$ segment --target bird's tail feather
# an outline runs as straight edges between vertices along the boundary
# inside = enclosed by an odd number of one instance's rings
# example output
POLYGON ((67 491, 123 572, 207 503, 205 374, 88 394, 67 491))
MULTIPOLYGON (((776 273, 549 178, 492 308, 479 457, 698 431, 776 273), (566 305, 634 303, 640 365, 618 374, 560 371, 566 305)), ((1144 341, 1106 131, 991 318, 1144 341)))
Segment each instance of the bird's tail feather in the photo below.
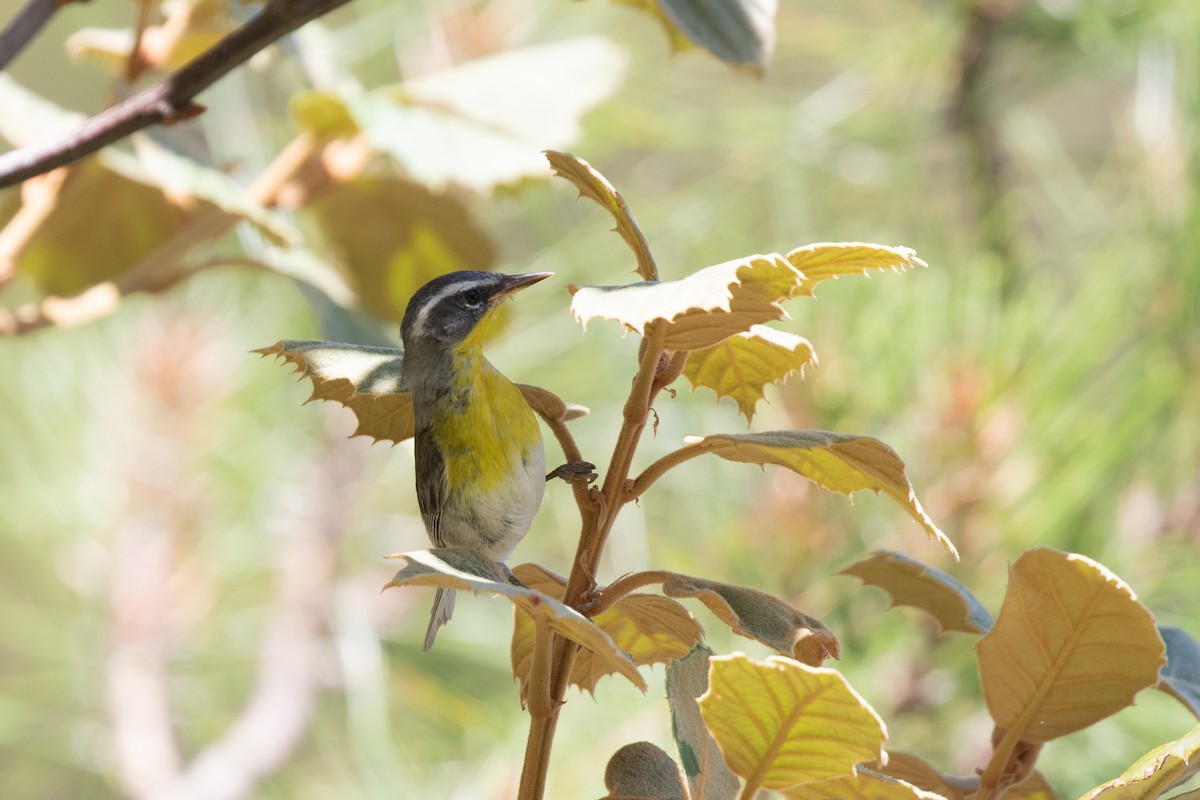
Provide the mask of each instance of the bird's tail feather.
POLYGON ((438 631, 442 627, 451 619, 455 604, 456 590, 450 589, 438 589, 436 593, 430 621, 424 641, 423 649, 427 651, 432 647, 438 631))

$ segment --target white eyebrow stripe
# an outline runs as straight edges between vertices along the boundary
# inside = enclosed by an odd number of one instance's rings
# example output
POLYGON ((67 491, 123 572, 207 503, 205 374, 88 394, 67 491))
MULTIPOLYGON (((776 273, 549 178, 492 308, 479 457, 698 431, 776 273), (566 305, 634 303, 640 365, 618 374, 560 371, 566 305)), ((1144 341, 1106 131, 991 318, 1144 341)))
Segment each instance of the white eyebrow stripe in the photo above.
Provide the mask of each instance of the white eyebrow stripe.
POLYGON ((428 299, 419 311, 412 328, 411 335, 418 336, 422 335, 429 313, 447 297, 458 293, 464 290, 478 285, 478 280, 465 280, 450 284, 428 299))

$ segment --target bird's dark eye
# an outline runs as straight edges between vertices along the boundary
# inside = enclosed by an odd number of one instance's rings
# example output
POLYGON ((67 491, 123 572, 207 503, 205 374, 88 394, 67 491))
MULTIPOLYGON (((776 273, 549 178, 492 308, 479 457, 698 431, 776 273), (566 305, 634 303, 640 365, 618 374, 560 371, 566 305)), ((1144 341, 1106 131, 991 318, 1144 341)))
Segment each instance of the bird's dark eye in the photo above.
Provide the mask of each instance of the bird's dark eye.
POLYGON ((459 297, 466 306, 471 307, 477 307, 482 304, 483 300, 481 292, 477 289, 466 289, 460 293, 459 297))

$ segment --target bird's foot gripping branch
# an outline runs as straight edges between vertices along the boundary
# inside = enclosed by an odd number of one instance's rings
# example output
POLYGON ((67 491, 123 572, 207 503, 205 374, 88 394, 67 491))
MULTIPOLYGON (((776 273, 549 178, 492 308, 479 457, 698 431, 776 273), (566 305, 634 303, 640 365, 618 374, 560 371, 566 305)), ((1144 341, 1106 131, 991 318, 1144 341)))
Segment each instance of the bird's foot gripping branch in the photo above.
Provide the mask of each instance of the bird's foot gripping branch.
MULTIPOLYGON (((645 691, 642 666, 665 663, 667 695, 679 760, 646 741, 628 745, 612 756, 604 775, 610 798, 748 800, 769 789, 787 798, 974 798, 1054 796, 1035 764, 1043 742, 1085 727, 1129 704, 1140 689, 1160 685, 1200 712, 1200 696, 1183 676, 1200 666, 1194 641, 1172 629, 1169 666, 1152 616, 1120 579, 1089 559, 1042 548, 1027 552, 1012 566, 1007 596, 995 621, 969 590, 946 573, 897 553, 878 553, 844 571, 935 617, 941 629, 982 636, 976 651, 987 708, 996 725, 993 755, 976 776, 946 776, 915 755, 885 751, 886 729, 881 718, 838 672, 820 665, 839 656, 838 639, 818 620, 759 590, 663 570, 630 573, 602 587, 595 581, 608 537, 623 506, 642 497, 673 468, 701 455, 789 469, 824 488, 847 495, 865 489, 887 495, 953 557, 956 549, 922 508, 896 452, 873 437, 812 430, 693 436, 634 475, 630 467, 658 395, 681 376, 734 400, 749 421, 765 388, 816 361, 809 341, 766 324, 784 317, 783 302, 808 297, 822 280, 883 270, 900 271, 923 263, 907 248, 851 243, 810 245, 780 254, 747 256, 670 281, 661 280, 648 246, 620 194, 588 164, 565 153, 548 154, 555 171, 615 215, 618 231, 633 249, 642 281, 624 286, 570 286, 572 311, 581 322, 610 318, 643 338, 631 386, 600 486, 588 486, 591 472, 567 424, 588 412, 542 388, 516 387, 555 437, 567 464, 567 477, 581 515, 578 549, 565 578, 537 564, 520 564, 510 573, 488 553, 471 546, 443 546, 394 556, 403 564, 389 585, 483 592, 513 603, 512 668, 531 722, 518 797, 525 800, 544 797, 553 738, 569 686, 592 691, 601 676, 617 673, 645 691), (696 600, 730 629, 779 653, 760 661, 741 655, 717 656, 705 645, 702 628, 680 600, 696 600), (1095 691, 1075 692, 1083 680, 1095 691)), ((355 412, 359 434, 398 443, 422 430, 422 400, 414 401, 403 351, 324 342, 283 341, 256 352, 283 358, 313 382, 313 399, 336 400, 355 412)), ((1122 786, 1164 775, 1200 751, 1200 732, 1166 745, 1154 768, 1115 780, 1122 786)))

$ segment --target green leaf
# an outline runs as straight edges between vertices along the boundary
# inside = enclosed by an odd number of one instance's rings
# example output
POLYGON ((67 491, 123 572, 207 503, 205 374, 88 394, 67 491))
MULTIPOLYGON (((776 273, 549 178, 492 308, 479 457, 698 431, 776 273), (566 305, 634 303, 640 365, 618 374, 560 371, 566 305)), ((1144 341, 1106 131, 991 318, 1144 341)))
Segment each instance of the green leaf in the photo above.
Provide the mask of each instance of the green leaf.
POLYGON ((611 213, 617 224, 616 230, 634 252, 638 267, 638 272, 645 281, 658 280, 658 271, 647 242, 624 199, 606 178, 585 161, 572 154, 550 150, 545 155, 556 175, 570 181, 579 191, 579 195, 594 201, 611 213))
POLYGON ((494 593, 505 597, 535 622, 580 645, 607 664, 612 671, 623 675, 644 692, 648 687, 629 655, 620 649, 604 631, 591 621, 554 598, 528 588, 511 584, 497 564, 475 550, 453 547, 409 552, 388 557, 403 559, 407 563, 384 588, 411 585, 494 593))
POLYGON ((933 616, 941 632, 954 630, 979 634, 986 633, 992 625, 991 615, 968 589, 948 574, 897 552, 882 550, 876 552, 869 558, 843 569, 840 574, 856 576, 866 585, 872 585, 887 591, 894 605, 908 605, 925 611, 933 616))
POLYGON ((737 634, 756 640, 809 665, 818 666, 826 659, 840 657, 840 648, 836 637, 817 619, 801 612, 781 600, 758 590, 676 573, 664 573, 663 592, 669 597, 697 599, 737 634))
POLYGON ((997 726, 1005 730, 1005 740, 1042 743, 1084 728, 1131 704, 1136 693, 1157 683, 1159 671, 1165 662, 1165 650, 1152 616, 1123 581, 1091 558, 1037 547, 1024 553, 1010 568, 1008 590, 994 626, 976 645, 981 681, 988 709, 997 726))
POLYGON ((684 657, 671 663, 668 668, 666 678, 666 689, 672 717, 672 729, 691 798, 695 800, 734 800, 739 791, 739 781, 725 762, 715 740, 705 725, 696 699, 708 690, 709 660, 715 654, 707 646, 700 644, 684 657))
POLYGON ((631 797, 640 800, 687 800, 679 775, 679 767, 667 753, 652 743, 643 741, 621 747, 610 759, 605 770, 605 785, 611 794, 603 800, 626 800, 631 797))
POLYGON ((866 701, 835 670, 810 667, 785 657, 773 656, 760 663, 739 654, 711 658, 710 687, 699 702, 704 721, 717 741, 730 768, 744 779, 754 779, 756 786, 779 790, 825 779, 851 776, 858 762, 881 758, 886 732, 884 723, 866 701))
POLYGON ((757 403, 763 399, 765 386, 780 382, 794 372, 802 372, 807 365, 816 363, 816 356, 811 344, 804 338, 756 324, 745 332, 738 333, 709 348, 692 352, 683 370, 694 388, 705 387, 712 389, 719 397, 732 397, 749 423, 752 419, 757 403))
POLYGON ((811 296, 816 285, 826 280, 851 275, 865 275, 871 270, 901 272, 914 266, 927 267, 926 263, 918 257, 912 249, 905 247, 894 247, 862 243, 822 243, 804 246, 791 251, 786 256, 787 261, 804 274, 804 279, 793 296, 811 296))
POLYGON ((1200 717, 1200 645, 1184 630, 1178 628, 1165 626, 1158 629, 1165 643, 1167 662, 1166 666, 1162 669, 1158 688, 1173 696, 1186 706, 1195 715, 1200 717))
POLYGON ((1152 800, 1196 775, 1200 770, 1200 725, 1179 739, 1156 748, 1144 755, 1119 777, 1095 788, 1083 796, 1080 800, 1152 800))
POLYGON ((731 461, 758 464, 775 464, 789 468, 824 488, 847 495, 865 489, 885 493, 902 506, 926 531, 929 536, 957 558, 956 548, 925 513, 907 478, 903 462, 888 445, 872 437, 808 430, 798 430, 736 435, 723 434, 704 437, 688 437, 689 445, 731 461))
POLYGON ((573 296, 571 310, 581 323, 597 318, 618 320, 630 330, 644 335, 648 326, 656 322, 666 325, 666 350, 691 351, 711 347, 732 336, 749 330, 755 325, 784 317, 781 301, 788 299, 804 277, 778 254, 752 256, 705 268, 679 280, 604 287, 567 285, 573 296))

